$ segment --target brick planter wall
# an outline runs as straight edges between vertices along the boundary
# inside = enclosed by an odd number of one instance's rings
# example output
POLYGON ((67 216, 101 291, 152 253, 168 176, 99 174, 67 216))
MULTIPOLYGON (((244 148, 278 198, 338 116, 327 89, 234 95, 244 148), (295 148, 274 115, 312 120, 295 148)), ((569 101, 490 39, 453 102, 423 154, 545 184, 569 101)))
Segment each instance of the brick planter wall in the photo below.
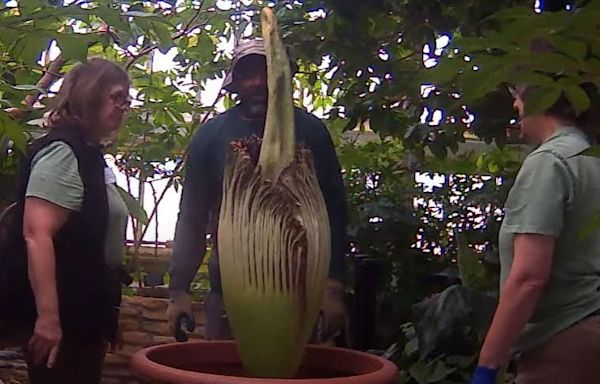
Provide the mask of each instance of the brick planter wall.
MULTIPOLYGON (((128 363, 132 354, 145 347, 167 343, 176 342, 170 334, 166 316, 168 300, 136 296, 123 296, 119 320, 119 328, 121 336, 121 347, 107 353, 104 366, 102 384, 133 384, 138 382, 129 370, 128 363)), ((27 378, 26 365, 17 349, 11 348, 2 349, 0 344, 0 384, 28 384, 27 378)), ((195 332, 190 335, 190 339, 204 339, 204 314, 202 305, 194 302, 193 307, 196 326, 195 332)))

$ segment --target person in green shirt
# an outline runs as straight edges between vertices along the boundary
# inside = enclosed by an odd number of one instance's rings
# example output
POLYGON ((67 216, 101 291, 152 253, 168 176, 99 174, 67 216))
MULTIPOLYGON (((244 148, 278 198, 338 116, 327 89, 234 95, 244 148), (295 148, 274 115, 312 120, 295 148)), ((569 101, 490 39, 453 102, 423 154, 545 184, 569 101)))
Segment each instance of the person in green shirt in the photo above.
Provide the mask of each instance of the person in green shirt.
MULTIPOLYGON (((517 384, 546 383, 596 383, 600 374, 600 266, 600 231, 596 229, 587 234, 591 221, 600 211, 600 159, 588 153, 592 142, 584 130, 596 124, 590 118, 593 110, 578 116, 569 101, 563 96, 545 113, 537 115, 526 115, 524 111, 530 89, 513 90, 515 106, 521 117, 521 132, 524 139, 539 146, 526 158, 511 189, 505 205, 505 215, 499 235, 499 244, 501 267, 501 286, 500 301, 480 354, 479 365, 475 372, 472 383, 479 384, 494 383, 497 371, 506 365, 511 354, 517 354, 517 384)), ((590 95, 598 93, 594 86, 584 85, 590 95)))
POLYGON ((116 188, 116 177, 105 164, 102 151, 103 146, 114 140, 130 107, 129 78, 124 69, 108 60, 93 58, 76 66, 65 77, 47 121, 49 133, 34 142, 27 161, 23 166, 22 195, 19 203, 22 207, 22 235, 26 251, 29 281, 36 309, 34 329, 26 348, 29 379, 32 384, 99 383, 107 343, 113 341, 117 324, 117 308, 120 301, 119 266, 123 255, 127 209, 116 188))

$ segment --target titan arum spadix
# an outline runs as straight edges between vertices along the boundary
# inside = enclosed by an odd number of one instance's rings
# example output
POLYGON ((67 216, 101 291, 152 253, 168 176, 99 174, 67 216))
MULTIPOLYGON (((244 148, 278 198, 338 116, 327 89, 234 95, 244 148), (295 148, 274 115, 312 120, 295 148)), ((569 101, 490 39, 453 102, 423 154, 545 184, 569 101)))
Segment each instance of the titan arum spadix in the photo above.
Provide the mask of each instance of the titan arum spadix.
POLYGON ((319 187, 310 152, 305 149, 296 149, 291 74, 288 58, 280 37, 277 20, 271 9, 265 8, 261 14, 262 32, 266 51, 268 83, 268 106, 263 139, 253 138, 231 144, 232 152, 225 169, 218 235, 219 262, 225 304, 231 326, 246 371, 252 376, 285 378, 294 376, 301 362, 305 348, 318 315, 329 265, 330 253, 330 231, 327 210, 319 187))

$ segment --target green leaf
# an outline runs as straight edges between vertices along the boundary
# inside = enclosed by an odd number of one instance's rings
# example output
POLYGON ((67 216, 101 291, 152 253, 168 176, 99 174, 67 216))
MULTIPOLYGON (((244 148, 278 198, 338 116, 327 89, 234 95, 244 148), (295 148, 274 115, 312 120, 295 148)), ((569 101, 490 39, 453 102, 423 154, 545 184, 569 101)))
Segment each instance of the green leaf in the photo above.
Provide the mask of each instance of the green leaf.
POLYGON ((188 38, 186 47, 189 48, 193 48, 197 46, 198 44, 199 39, 199 35, 196 34, 196 35, 191 36, 188 38))
POLYGON ((556 53, 537 53, 527 57, 527 59, 522 63, 533 70, 547 72, 555 74, 564 73, 577 73, 580 68, 579 64, 576 61, 565 55, 556 53))
POLYGON ((420 361, 414 364, 410 367, 409 372, 414 379, 421 383, 437 383, 443 380, 449 375, 457 369, 455 368, 450 368, 445 365, 441 360, 436 360, 430 362, 420 361))
POLYGON ((37 85, 33 85, 23 84, 21 85, 15 85, 10 87, 13 88, 13 89, 21 91, 33 91, 42 92, 42 91, 37 85))
POLYGON ((173 40, 170 33, 169 28, 165 24, 157 22, 152 22, 151 25, 159 40, 160 44, 160 50, 163 54, 173 46, 173 40))
POLYGON ((59 46, 61 50, 62 56, 65 60, 74 60, 82 62, 86 60, 88 52, 88 42, 86 38, 80 37, 76 35, 64 34, 60 34, 57 38, 59 46))
POLYGON ((584 60, 588 51, 588 47, 585 41, 576 40, 570 37, 560 36, 553 36, 551 40, 555 47, 565 54, 575 59, 580 60, 584 60))
POLYGON ((145 12, 139 11, 130 11, 122 13, 123 16, 136 17, 142 17, 146 18, 151 17, 156 17, 156 15, 152 13, 145 12))
POLYGON ((19 151, 24 152, 26 148, 27 142, 26 137, 24 133, 19 124, 12 119, 4 110, 0 109, 0 133, 7 136, 11 140, 13 141, 15 146, 19 151))
POLYGON ((582 154, 582 155, 587 156, 592 156, 600 158, 600 146, 595 146, 585 150, 582 154))
POLYGON ((562 91, 556 88, 550 89, 546 87, 540 87, 532 91, 530 96, 528 96, 525 105, 525 115, 532 115, 544 113, 546 111, 557 102, 561 95, 562 91))
POLYGON ((123 200, 127 207, 129 213, 132 217, 136 219, 143 225, 148 225, 148 218, 146 213, 139 201, 121 187, 117 186, 117 190, 118 190, 123 200))
POLYGON ((464 102, 471 102, 482 98, 497 89, 499 85, 511 77, 511 67, 500 63, 498 65, 494 65, 487 67, 481 67, 478 72, 472 70, 463 74, 463 87, 462 92, 464 95, 464 102))
POLYGON ((564 90, 566 97, 571 104, 574 108, 577 115, 579 115, 589 109, 591 105, 591 100, 587 94, 582 88, 577 85, 574 85, 569 87, 564 90))
POLYGON ((521 72, 513 75, 511 83, 517 85, 525 85, 548 86, 553 86, 554 80, 548 76, 544 75, 534 72, 521 72))
POLYGON ((454 44, 464 50, 469 52, 472 51, 486 50, 490 48, 488 40, 480 37, 462 37, 457 39, 454 44))
POLYGON ((8 28, 0 28, 0 40, 6 47, 10 47, 18 41, 20 36, 21 36, 21 32, 19 30, 8 28))
POLYGON ((579 241, 585 241, 600 230, 600 212, 597 212, 592 215, 583 221, 581 226, 578 232, 579 241))
POLYGON ((42 37, 44 36, 35 36, 27 34, 21 37, 16 43, 11 53, 15 56, 19 58, 24 62, 28 64, 36 63, 42 51, 46 48, 47 40, 42 37))
POLYGON ((215 45, 213 41, 206 32, 202 32, 198 38, 198 44, 196 48, 197 56, 201 63, 205 63, 209 62, 213 60, 214 56, 215 45))
POLYGON ((505 23, 508 21, 517 20, 521 19, 530 20, 531 16, 531 9, 527 7, 519 6, 520 7, 515 6, 511 7, 508 7, 499 11, 488 17, 488 19, 493 19, 500 20, 505 23))
POLYGON ((488 169, 490 173, 495 174, 499 171, 499 167, 497 163, 493 162, 489 162, 491 163, 488 163, 488 169))
POLYGON ((446 58, 446 59, 440 61, 440 63, 434 67, 430 69, 420 71, 419 80, 424 82, 438 84, 443 84, 448 82, 456 77, 461 69, 463 69, 467 64, 460 58, 456 58, 450 59, 446 58))
POLYGON ((130 25, 127 20, 127 17, 121 14, 118 10, 114 9, 106 5, 102 5, 94 9, 94 13, 99 17, 104 20, 107 24, 115 28, 120 31, 124 31, 129 32, 131 31, 130 25))
POLYGON ((471 367, 471 366, 475 361, 475 356, 466 356, 452 355, 454 356, 450 356, 445 359, 447 363, 458 366, 459 368, 466 369, 471 367))
POLYGON ((418 338, 415 337, 407 342, 405 345, 404 349, 404 353, 409 356, 410 356, 417 352, 418 350, 418 338))

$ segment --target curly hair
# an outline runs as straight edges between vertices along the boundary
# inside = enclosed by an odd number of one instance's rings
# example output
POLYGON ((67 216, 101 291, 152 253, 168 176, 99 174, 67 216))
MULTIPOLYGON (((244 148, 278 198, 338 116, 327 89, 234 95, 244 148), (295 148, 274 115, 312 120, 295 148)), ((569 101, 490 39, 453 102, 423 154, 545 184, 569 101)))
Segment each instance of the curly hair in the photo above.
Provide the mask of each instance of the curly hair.
POLYGON ((77 64, 64 78, 60 89, 53 101, 53 105, 46 124, 49 129, 63 128, 76 130, 85 137, 89 137, 89 131, 94 123, 105 96, 112 86, 121 84, 129 87, 130 81, 128 74, 122 67, 108 60, 100 58, 90 58, 84 63, 77 64))

